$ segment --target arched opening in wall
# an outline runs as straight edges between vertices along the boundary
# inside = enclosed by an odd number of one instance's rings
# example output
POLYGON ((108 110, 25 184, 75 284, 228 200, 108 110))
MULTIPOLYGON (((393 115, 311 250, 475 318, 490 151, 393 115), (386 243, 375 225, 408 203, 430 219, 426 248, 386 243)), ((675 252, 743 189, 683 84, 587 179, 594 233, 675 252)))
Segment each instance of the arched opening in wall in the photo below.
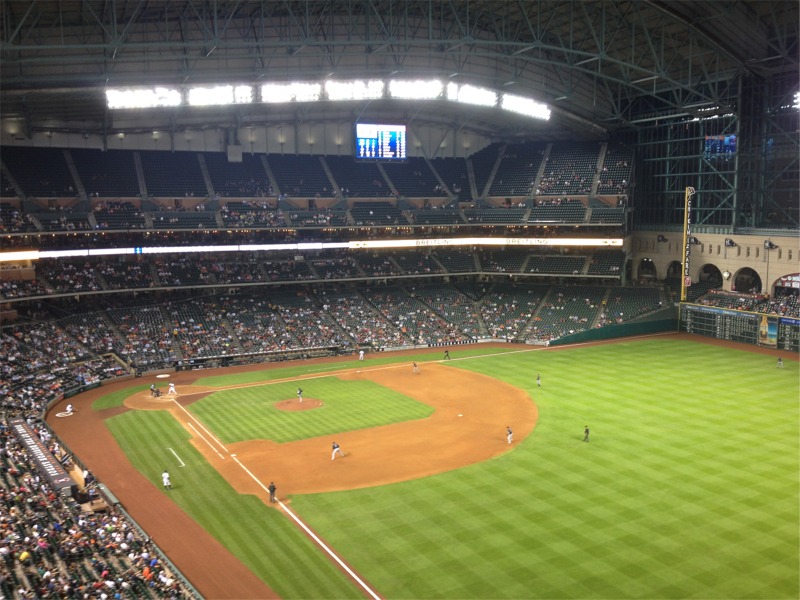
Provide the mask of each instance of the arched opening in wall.
POLYGON ((760 277, 756 271, 749 267, 745 267, 737 272, 734 276, 732 287, 733 291, 748 293, 769 293, 769 290, 764 290, 762 282, 760 277))
POLYGON ((695 299, 709 290, 714 289, 721 289, 723 282, 723 275, 717 266, 712 264, 706 264, 701 267, 696 280, 692 284, 690 291, 690 295, 695 299))
POLYGON ((682 264, 678 261, 673 261, 667 266, 666 280, 680 280, 682 277, 683 269, 682 264))
POLYGON ((782 276, 775 281, 773 301, 775 308, 775 312, 780 315, 790 316, 796 312, 800 306, 800 273, 796 273, 782 276))
POLYGON ((657 278, 657 270, 653 261, 648 258, 642 258, 639 264, 637 276, 641 282, 649 283, 654 282, 657 278))

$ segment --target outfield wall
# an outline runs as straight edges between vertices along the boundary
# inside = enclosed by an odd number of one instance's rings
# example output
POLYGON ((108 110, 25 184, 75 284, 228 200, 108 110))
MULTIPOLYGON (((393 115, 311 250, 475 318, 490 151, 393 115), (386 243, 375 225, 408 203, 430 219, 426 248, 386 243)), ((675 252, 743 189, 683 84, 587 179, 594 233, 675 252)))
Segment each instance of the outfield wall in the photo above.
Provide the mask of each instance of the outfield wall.
POLYGON ((549 342, 550 347, 582 342, 588 342, 658 333, 677 331, 679 323, 677 307, 669 307, 656 312, 635 321, 612 325, 606 325, 600 328, 590 329, 556 339, 549 342))

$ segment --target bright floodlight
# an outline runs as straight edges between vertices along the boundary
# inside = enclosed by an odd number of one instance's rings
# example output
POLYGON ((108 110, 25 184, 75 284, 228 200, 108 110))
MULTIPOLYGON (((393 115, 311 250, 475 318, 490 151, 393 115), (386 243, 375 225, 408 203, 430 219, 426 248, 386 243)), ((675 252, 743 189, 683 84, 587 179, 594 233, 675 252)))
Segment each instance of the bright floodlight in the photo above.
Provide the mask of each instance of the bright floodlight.
POLYGON ((227 85, 222 86, 189 88, 187 94, 187 101, 190 106, 225 105, 233 103, 234 99, 233 90, 233 86, 227 85))
POLYGON ((434 99, 440 97, 443 91, 443 85, 441 81, 437 80, 391 80, 389 83, 389 96, 402 99, 434 99))
POLYGON ((470 104, 482 106, 495 106, 497 102, 497 93, 491 90, 466 84, 460 85, 453 83, 449 83, 447 89, 447 96, 449 100, 470 104))
POLYGON ((507 110, 531 117, 545 120, 549 120, 550 116, 550 111, 548 107, 529 98, 510 94, 502 94, 501 101, 501 108, 507 110))
POLYGON ((153 88, 126 89, 110 90, 106 91, 108 109, 135 109, 161 107, 172 107, 181 105, 181 95, 179 90, 172 88, 157 87, 153 88))
POLYGON ((261 86, 261 97, 263 102, 272 103, 276 103, 296 101, 297 102, 311 102, 320 100, 321 90, 321 85, 318 83, 310 83, 293 82, 289 83, 268 83, 261 86))
POLYGON ((253 102, 253 87, 248 85, 240 85, 234 87, 233 96, 234 94, 234 104, 248 104, 253 102))
POLYGON ((378 99, 383 96, 384 84, 381 80, 364 81, 356 80, 354 81, 327 81, 325 84, 325 90, 329 100, 353 100, 378 99))

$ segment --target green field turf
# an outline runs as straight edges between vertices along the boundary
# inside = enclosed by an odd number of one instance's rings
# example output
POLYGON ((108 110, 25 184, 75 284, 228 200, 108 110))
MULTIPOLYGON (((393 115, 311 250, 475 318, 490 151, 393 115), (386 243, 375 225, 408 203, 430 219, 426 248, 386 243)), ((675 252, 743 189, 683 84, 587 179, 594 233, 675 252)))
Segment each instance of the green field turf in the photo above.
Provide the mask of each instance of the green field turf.
MULTIPOLYGON (((590 347, 555 349, 473 358, 456 350, 448 367, 478 371, 529 391, 539 409, 539 422, 531 435, 501 457, 452 472, 385 487, 293 497, 293 509, 385 598, 798 598, 800 508, 799 363, 785 360, 785 369, 777 369, 773 357, 689 341, 656 338, 590 347), (582 443, 583 427, 590 425, 592 441, 582 443), (535 373, 542 373, 542 388, 536 388, 535 373)), ((180 447, 205 483, 186 481, 171 496, 285 598, 348 598, 359 594, 281 514, 239 499, 190 448, 184 431, 160 413, 133 413, 111 418, 111 427, 136 466, 158 486, 165 446, 180 447), (285 552, 264 555, 272 529, 280 530, 285 552), (247 518, 227 519, 234 504, 237 512, 249 511, 247 518), (285 563, 278 555, 288 552, 296 558, 285 563)), ((271 372, 271 378, 291 376, 281 370, 271 372)), ((357 413, 350 428, 362 427, 357 413)))
POLYGON ((258 439, 270 439, 281 443, 359 429, 370 428, 427 417, 434 412, 432 408, 369 381, 344 381, 334 377, 319 377, 290 383, 285 382, 216 392, 191 405, 190 411, 225 443, 258 439), (313 399, 323 400, 323 406, 313 411, 282 411, 275 408, 275 403, 282 400, 297 401, 296 390, 302 386, 306 401, 313 399))

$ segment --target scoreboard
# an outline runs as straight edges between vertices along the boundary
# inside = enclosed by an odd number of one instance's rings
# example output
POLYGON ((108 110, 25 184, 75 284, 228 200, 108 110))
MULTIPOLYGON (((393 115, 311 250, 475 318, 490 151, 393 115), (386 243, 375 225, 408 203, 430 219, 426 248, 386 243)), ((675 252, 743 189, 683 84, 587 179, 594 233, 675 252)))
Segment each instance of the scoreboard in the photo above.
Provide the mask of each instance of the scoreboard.
POLYGON ((722 339, 796 352, 800 351, 800 319, 713 307, 681 303, 680 322, 681 331, 722 339))
POLYGON ((355 159, 360 160, 385 161, 390 162, 407 160, 406 125, 376 124, 356 123, 355 128, 355 159))

